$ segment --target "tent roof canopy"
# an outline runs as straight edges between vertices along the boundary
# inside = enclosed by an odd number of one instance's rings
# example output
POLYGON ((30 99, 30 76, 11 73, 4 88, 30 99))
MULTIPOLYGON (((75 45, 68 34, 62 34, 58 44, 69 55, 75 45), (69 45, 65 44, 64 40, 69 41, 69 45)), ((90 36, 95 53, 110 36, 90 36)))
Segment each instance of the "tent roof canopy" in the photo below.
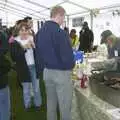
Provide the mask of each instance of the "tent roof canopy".
POLYGON ((64 7, 67 13, 67 15, 73 15, 79 13, 89 12, 90 10, 95 8, 102 9, 112 8, 116 7, 120 7, 120 0, 33 0, 35 1, 31 0, 0 0, 0 10, 6 12, 14 14, 20 17, 30 16, 34 18, 35 19, 43 19, 49 18, 49 13, 51 8, 56 5, 60 5, 64 7))

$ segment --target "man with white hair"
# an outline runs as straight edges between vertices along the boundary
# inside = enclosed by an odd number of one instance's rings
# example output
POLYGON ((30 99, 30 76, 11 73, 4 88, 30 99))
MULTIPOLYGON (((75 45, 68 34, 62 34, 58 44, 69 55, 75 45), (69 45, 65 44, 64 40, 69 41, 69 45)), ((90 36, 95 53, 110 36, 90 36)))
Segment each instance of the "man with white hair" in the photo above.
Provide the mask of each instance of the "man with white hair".
POLYGON ((116 37, 110 30, 106 30, 102 32, 101 37, 101 43, 105 43, 107 45, 108 53, 108 58, 111 58, 120 56, 120 38, 116 37))
POLYGON ((109 80, 106 82, 106 83, 111 85, 110 80, 109 82, 110 78, 111 80, 113 79, 112 87, 116 88, 120 88, 119 82, 118 82, 120 79, 120 38, 116 37, 110 30, 106 30, 102 32, 101 37, 101 42, 102 44, 105 43, 107 47, 108 55, 108 59, 105 65, 106 67, 106 71, 107 71, 104 75, 106 80, 109 80))

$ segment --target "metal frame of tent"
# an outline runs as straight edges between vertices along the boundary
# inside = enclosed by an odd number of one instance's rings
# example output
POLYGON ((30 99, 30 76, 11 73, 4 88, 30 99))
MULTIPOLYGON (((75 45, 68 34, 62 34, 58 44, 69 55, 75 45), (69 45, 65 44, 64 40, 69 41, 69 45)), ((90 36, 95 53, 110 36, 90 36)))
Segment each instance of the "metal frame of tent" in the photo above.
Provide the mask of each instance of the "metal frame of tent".
MULTIPOLYGON (((0 0, 0 5, 3 5, 1 6, 0 6, 0 10, 6 12, 14 14, 21 17, 30 16, 31 16, 38 20, 50 18, 48 17, 50 16, 43 13, 41 13, 47 10, 50 10, 52 7, 53 6, 49 7, 45 6, 32 0, 22 0, 30 4, 38 7, 43 8, 43 10, 38 11, 33 9, 29 7, 23 6, 25 5, 20 5, 19 3, 15 3, 9 0, 0 0), (19 9, 20 7, 22 9, 19 9), (37 13, 38 15, 35 14, 37 13), (41 18, 40 16, 41 14, 41 18), (19 5, 19 8, 18 7, 19 5), (25 10, 22 10, 23 9, 25 10)), ((91 24, 91 30, 93 26, 93 20, 94 16, 93 13, 93 9, 88 8, 82 5, 78 4, 73 1, 67 0, 65 0, 60 3, 56 5, 63 5, 65 3, 71 4, 75 6, 83 9, 84 11, 76 13, 69 14, 65 15, 67 16, 67 24, 69 27, 69 16, 71 16, 79 14, 88 13, 90 14, 91 24)), ((107 6, 106 7, 98 8, 100 10, 110 9, 113 8, 120 7, 120 4, 117 5, 107 6)))

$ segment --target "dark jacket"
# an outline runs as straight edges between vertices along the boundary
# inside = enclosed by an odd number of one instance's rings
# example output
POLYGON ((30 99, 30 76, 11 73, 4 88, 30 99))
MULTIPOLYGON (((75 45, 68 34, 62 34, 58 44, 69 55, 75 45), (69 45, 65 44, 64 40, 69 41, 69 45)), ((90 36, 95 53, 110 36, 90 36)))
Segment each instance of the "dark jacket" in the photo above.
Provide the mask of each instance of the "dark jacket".
POLYGON ((80 36, 79 40, 80 38, 80 43, 79 50, 86 52, 91 52, 93 42, 94 38, 93 32, 88 28, 84 29, 86 30, 81 30, 80 32, 80 36))
MULTIPOLYGON (((31 82, 31 79, 29 70, 25 57, 25 52, 26 52, 16 40, 13 40, 15 41, 11 44, 10 49, 11 57, 12 59, 15 63, 16 70, 18 75, 18 77, 21 81, 22 82, 31 82)), ((34 56, 35 54, 35 49, 34 51, 34 56)), ((35 77, 38 77, 38 73, 37 76, 35 77)))
POLYGON ((9 47, 8 41, 8 37, 6 33, 4 31, 0 31, 0 48, 1 46, 8 49, 9 47))
POLYGON ((116 42, 115 42, 113 47, 112 48, 108 46, 107 45, 108 51, 108 57, 111 58, 115 57, 115 50, 119 51, 118 52, 118 56, 120 57, 120 38, 115 38, 116 40, 116 42))
POLYGON ((108 57, 109 59, 114 58, 116 58, 117 67, 117 71, 120 72, 120 38, 116 37, 114 43, 113 47, 106 46, 108 47, 108 57), (115 56, 115 51, 117 51, 118 55, 119 56, 115 56))
POLYGON ((11 68, 11 64, 9 60, 7 59, 5 55, 6 55, 7 50, 2 48, 0 48, 0 89, 5 88, 8 84, 8 72, 9 72, 11 68))
POLYGON ((63 30, 62 30, 58 24, 52 21, 47 21, 43 26, 38 32, 36 38, 36 50, 39 57, 40 55, 39 59, 43 64, 44 65, 43 67, 50 69, 69 70, 71 70, 74 66, 74 60, 72 48, 70 44, 70 42, 68 34, 63 30))

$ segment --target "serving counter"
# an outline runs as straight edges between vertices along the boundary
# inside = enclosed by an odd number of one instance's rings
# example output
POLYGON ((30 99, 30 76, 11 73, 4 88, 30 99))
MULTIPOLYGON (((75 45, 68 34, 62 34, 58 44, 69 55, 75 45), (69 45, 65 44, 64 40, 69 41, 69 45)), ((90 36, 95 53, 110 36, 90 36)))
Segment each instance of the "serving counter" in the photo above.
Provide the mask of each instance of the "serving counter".
POLYGON ((120 110, 116 109, 118 108, 101 99, 93 93, 92 92, 90 88, 90 87, 83 89, 79 87, 79 82, 76 82, 74 85, 74 90, 73 101, 72 114, 73 120, 120 120, 120 116, 119 112, 120 110), (111 112, 113 111, 116 110, 118 111, 115 113, 111 112), (115 115, 116 114, 118 115, 115 115))
MULTIPOLYGON (((120 94, 118 94, 120 91, 119 92, 109 88, 105 87, 107 86, 103 86, 101 87, 99 83, 95 83, 94 81, 89 80, 89 83, 87 88, 81 88, 80 85, 80 81, 74 80, 73 79, 74 88, 73 103, 72 112, 73 120, 120 120, 120 109, 118 109, 120 106, 120 94)), ((91 62, 93 60, 90 60, 90 64, 91 62)), ((91 69, 90 67, 88 68, 91 69)), ((89 71, 91 70, 87 70, 89 71)))

